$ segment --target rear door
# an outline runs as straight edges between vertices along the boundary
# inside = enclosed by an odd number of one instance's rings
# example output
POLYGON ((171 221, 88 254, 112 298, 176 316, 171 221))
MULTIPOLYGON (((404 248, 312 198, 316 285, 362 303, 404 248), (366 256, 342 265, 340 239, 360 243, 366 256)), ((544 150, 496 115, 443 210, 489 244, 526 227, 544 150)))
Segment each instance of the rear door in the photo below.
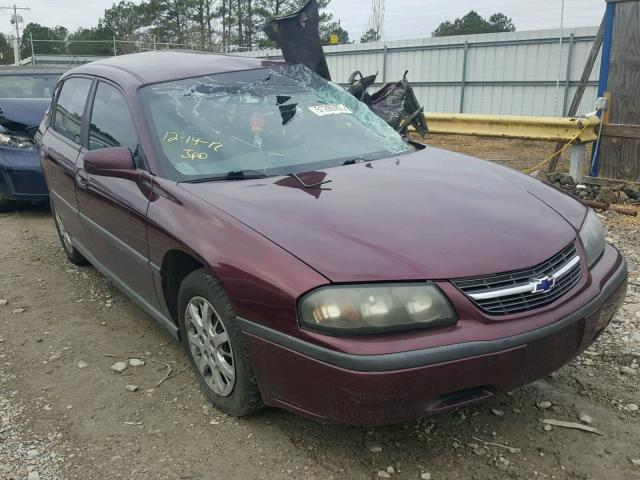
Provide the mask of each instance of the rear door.
POLYGON ((117 86, 99 80, 88 113, 87 148, 80 151, 77 175, 77 194, 80 217, 86 243, 85 247, 93 258, 88 259, 93 263, 99 263, 107 273, 112 275, 148 304, 157 307, 157 300, 149 265, 146 232, 146 214, 151 192, 151 176, 146 170, 144 156, 126 99, 117 86), (83 158, 86 152, 119 146, 126 147, 131 151, 139 171, 135 179, 91 174, 84 170, 83 158))
POLYGON ((75 188, 76 163, 81 146, 83 135, 83 125, 88 97, 93 83, 93 79, 82 77, 70 77, 64 81, 59 89, 52 108, 50 124, 43 136, 41 143, 42 164, 52 201, 66 228, 74 238, 81 238, 78 210, 75 188))

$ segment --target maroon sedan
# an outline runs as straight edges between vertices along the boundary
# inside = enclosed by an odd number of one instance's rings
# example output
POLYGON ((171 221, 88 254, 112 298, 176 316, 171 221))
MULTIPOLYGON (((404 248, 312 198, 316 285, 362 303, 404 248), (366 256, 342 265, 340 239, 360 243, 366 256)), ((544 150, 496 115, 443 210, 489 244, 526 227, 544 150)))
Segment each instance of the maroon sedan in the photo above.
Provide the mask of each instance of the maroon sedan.
POLYGON ((408 142, 345 91, 301 66, 250 59, 191 53, 152 52, 111 58, 76 68, 62 77, 37 137, 58 231, 68 259, 77 264, 91 263, 183 342, 204 391, 215 406, 233 415, 248 415, 266 404, 323 420, 370 426, 398 422, 469 404, 551 373, 585 350, 607 326, 626 291, 627 267, 618 251, 605 243, 602 225, 595 213, 549 185, 509 169, 465 156, 408 142))

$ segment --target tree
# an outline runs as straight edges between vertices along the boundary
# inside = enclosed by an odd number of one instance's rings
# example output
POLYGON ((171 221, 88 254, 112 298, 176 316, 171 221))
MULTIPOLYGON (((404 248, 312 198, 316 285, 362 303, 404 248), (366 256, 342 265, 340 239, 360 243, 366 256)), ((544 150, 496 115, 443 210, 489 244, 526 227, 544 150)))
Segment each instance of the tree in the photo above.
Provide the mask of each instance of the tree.
POLYGON ((100 26, 89 29, 80 28, 68 37, 69 42, 68 47, 68 53, 74 55, 99 55, 106 56, 113 55, 113 44, 114 32, 107 27, 100 26))
POLYGON ((197 28, 197 33, 199 44, 205 49, 211 49, 213 32, 212 25, 212 21, 215 17, 214 0, 192 0, 191 9, 193 18, 197 28))
MULTIPOLYGON (((307 0, 254 0, 254 25, 262 25, 269 19, 275 16, 280 16, 295 12, 307 0)), ((339 43, 350 43, 349 34, 346 30, 342 28, 339 21, 336 21, 331 13, 327 12, 327 8, 331 0, 317 0, 318 6, 320 11, 319 28, 320 38, 324 44, 329 44, 331 35, 334 34, 338 35, 339 43)), ((275 44, 267 38, 263 33, 262 28, 258 28, 255 32, 252 46, 256 46, 260 48, 274 48, 275 44)))
POLYGON ((145 10, 146 4, 137 5, 128 1, 121 1, 117 4, 113 4, 111 8, 105 10, 103 17, 99 21, 99 28, 103 28, 112 31, 114 36, 120 40, 137 41, 140 29, 147 24, 145 17, 146 12, 145 10))
POLYGON ((185 35, 189 18, 188 14, 190 5, 188 0, 151 0, 145 7, 148 14, 148 23, 153 26, 152 33, 160 38, 164 38, 166 42, 177 43, 182 44, 186 42, 185 35))
POLYGON ((500 13, 493 14, 488 21, 473 10, 461 18, 456 18, 454 22, 448 21, 444 22, 431 34, 436 37, 499 32, 508 32, 515 31, 516 28, 511 19, 500 13))
POLYGON ((331 21, 319 24, 320 38, 324 46, 331 44, 330 40, 332 35, 334 34, 338 36, 338 44, 346 44, 351 43, 348 31, 341 27, 340 21, 331 21))
POLYGON ((497 32, 511 32, 516 30, 516 28, 512 21, 512 19, 507 17, 501 13, 494 13, 489 19, 489 24, 496 28, 497 32))
POLYGON ((380 40, 380 36, 378 34, 375 30, 370 28, 361 36, 360 41, 362 43, 366 43, 378 41, 380 40))
POLYGON ((255 23, 258 27, 256 31, 255 40, 256 46, 260 48, 276 48, 275 43, 270 40, 263 34, 262 27, 269 19, 296 11, 300 8, 300 4, 298 0, 255 0, 254 15, 255 23))
POLYGON ((13 38, 2 33, 0 33, 0 64, 7 65, 14 63, 14 59, 13 38))
POLYGON ((258 0, 256 3, 256 13, 264 20, 276 16, 292 12, 300 8, 300 2, 297 0, 258 0))
POLYGON ((334 20, 333 14, 330 13, 326 10, 331 0, 318 0, 318 4, 320 12, 319 27, 320 38, 324 45, 330 44, 330 39, 333 34, 338 35, 339 44, 344 44, 351 43, 348 31, 342 28, 339 20, 334 20))
POLYGON ((20 44, 21 54, 21 58, 26 58, 31 56, 31 35, 34 41, 34 50, 36 54, 64 54, 66 51, 66 39, 68 32, 66 28, 61 26, 57 26, 53 28, 46 27, 36 23, 30 23, 24 28, 20 44), (38 42, 35 40, 45 40, 45 42, 38 42))
POLYGON ((382 29, 384 24, 385 12, 385 0, 372 0, 370 18, 369 16, 368 28, 361 38, 361 43, 377 41, 381 40, 382 36, 382 29))

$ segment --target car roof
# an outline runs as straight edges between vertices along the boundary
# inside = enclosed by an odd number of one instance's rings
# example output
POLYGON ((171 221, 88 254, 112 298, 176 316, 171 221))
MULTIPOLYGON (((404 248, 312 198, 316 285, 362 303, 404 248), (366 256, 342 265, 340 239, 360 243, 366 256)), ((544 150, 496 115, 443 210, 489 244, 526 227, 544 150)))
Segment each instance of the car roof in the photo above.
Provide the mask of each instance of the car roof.
POLYGON ((148 84, 212 74, 262 68, 274 63, 259 59, 244 57, 212 54, 208 52, 186 51, 152 51, 111 57, 86 64, 75 68, 67 73, 68 75, 85 73, 100 76, 130 84, 148 84))

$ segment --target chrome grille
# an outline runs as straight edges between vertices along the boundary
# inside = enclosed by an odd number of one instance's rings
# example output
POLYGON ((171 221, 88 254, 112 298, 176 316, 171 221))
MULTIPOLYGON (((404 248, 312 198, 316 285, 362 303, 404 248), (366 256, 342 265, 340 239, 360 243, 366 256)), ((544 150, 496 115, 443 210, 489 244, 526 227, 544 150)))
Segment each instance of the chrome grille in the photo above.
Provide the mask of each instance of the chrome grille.
POLYGON ((454 280, 454 285, 466 295, 483 311, 492 315, 507 315, 540 308, 553 302, 569 291, 581 280, 581 267, 575 244, 573 243, 560 252, 541 264, 532 268, 523 270, 479 278, 454 280), (554 286, 547 291, 534 291, 536 281, 546 277, 554 279, 554 286))

